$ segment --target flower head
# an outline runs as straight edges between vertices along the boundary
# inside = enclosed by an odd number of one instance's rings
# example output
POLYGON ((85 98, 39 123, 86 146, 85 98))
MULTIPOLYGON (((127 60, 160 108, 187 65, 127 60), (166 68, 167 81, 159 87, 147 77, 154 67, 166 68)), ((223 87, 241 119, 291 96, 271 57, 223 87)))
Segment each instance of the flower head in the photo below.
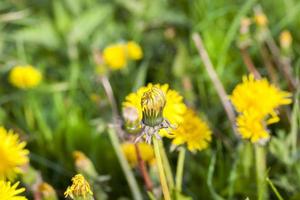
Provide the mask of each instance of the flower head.
POLYGON ((19 137, 17 134, 13 133, 13 131, 8 131, 8 132, 2 127, 0 127, 0 180, 3 179, 13 179, 16 175, 17 174, 21 172, 21 167, 26 164, 27 164, 29 159, 28 158, 29 151, 24 148, 26 144, 25 142, 20 142, 19 137))
POLYGON ((252 110, 245 111, 244 113, 238 116, 236 120, 238 133, 239 132, 240 133, 243 139, 249 139, 253 143, 259 142, 261 143, 269 140, 270 136, 266 126, 267 126, 268 123, 266 123, 259 113, 252 109, 252 110))
POLYGON ((41 82, 42 76, 41 72, 32 66, 28 65, 24 65, 26 66, 16 66, 10 71, 9 78, 10 83, 16 87, 20 88, 21 89, 27 89, 32 88, 36 86, 41 82))
POLYGON ((202 150, 208 147, 209 142, 211 141, 211 137, 212 133, 207 123, 197 116, 195 112, 191 109, 187 109, 187 110, 184 115, 184 120, 176 129, 172 131, 172 135, 169 137, 173 138, 172 144, 176 145, 180 145, 186 143, 189 150, 193 152, 197 150, 202 150))
POLYGON ((121 44, 113 44, 106 47, 103 52, 103 57, 106 64, 113 70, 117 70, 123 68, 127 65, 127 61, 126 48, 124 45, 124 44, 119 43, 121 44))
POLYGON ((152 87, 144 93, 141 99, 142 114, 143 114, 142 120, 144 124, 151 126, 155 126, 160 124, 164 120, 163 115, 163 110, 166 104, 166 99, 165 94, 159 87, 153 86, 155 87, 152 87))
POLYGON ((135 60, 139 60, 143 57, 143 53, 141 48, 140 45, 133 41, 129 41, 128 43, 127 41, 127 55, 129 59, 135 60))
MULTIPOLYGON (((138 165, 138 159, 135 144, 133 143, 128 143, 126 142, 121 145, 123 152, 130 165, 130 166, 134 167, 138 165)), ((141 159, 149 164, 152 164, 154 161, 155 160, 154 153, 152 146, 146 143, 138 143, 136 144, 138 147, 141 155, 141 159)))
POLYGON ((280 44, 281 48, 286 49, 288 49, 291 45, 292 41, 292 37, 290 32, 286 30, 280 33, 280 44))
POLYGON ((268 82, 267 79, 262 79, 256 80, 251 73, 248 77, 244 76, 243 79, 243 83, 238 84, 233 91, 230 98, 237 111, 241 113, 246 111, 250 109, 254 109, 262 116, 270 115, 274 119, 278 117, 275 111, 279 106, 289 104, 291 103, 291 99, 289 98, 291 95, 289 92, 282 91, 273 85, 268 82))
POLYGON ((7 182, 3 180, 0 180, 0 199, 3 200, 26 200, 28 199, 23 196, 20 196, 18 195, 26 190, 23 188, 16 189, 18 188, 19 182, 15 183, 16 184, 11 185, 11 182, 7 182))
POLYGON ((136 133, 140 132, 141 128, 141 124, 140 124, 138 111, 135 107, 129 106, 127 107, 123 107, 123 113, 122 111, 124 122, 124 127, 128 133, 132 134, 136 134, 136 133))
POLYGON ((43 182, 39 184, 37 188, 38 192, 41 194, 42 198, 43 199, 56 200, 57 198, 56 192, 55 191, 53 187, 47 183, 45 182, 43 182))
POLYGON ((257 11, 257 13, 255 13, 254 20, 257 25, 261 27, 264 27, 268 24, 268 20, 265 14, 261 11, 257 11))
POLYGON ((66 198, 67 197, 71 197, 73 199, 81 197, 88 198, 92 196, 93 194, 90 188, 90 187, 89 183, 85 180, 84 176, 80 174, 76 174, 72 179, 72 185, 68 187, 64 194, 66 198))
POLYGON ((125 99, 125 102, 123 102, 123 107, 130 106, 135 107, 138 111, 139 116, 139 120, 141 121, 143 116, 143 111, 141 103, 142 98, 145 92, 149 91, 152 87, 155 87, 161 90, 165 95, 165 105, 163 111, 163 117, 167 119, 172 124, 177 125, 183 121, 183 114, 184 114, 186 110, 186 106, 183 102, 183 98, 177 91, 169 89, 169 85, 167 84, 162 85, 158 84, 153 85, 151 83, 144 87, 141 87, 137 92, 127 95, 125 99))

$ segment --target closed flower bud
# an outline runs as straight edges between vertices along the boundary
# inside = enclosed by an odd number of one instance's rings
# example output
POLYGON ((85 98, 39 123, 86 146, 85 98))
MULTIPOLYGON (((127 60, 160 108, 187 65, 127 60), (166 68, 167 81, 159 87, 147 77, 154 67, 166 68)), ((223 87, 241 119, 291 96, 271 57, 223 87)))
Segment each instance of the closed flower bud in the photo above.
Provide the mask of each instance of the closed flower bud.
POLYGON ((52 186, 45 182, 44 182, 40 184, 39 184, 37 188, 37 191, 40 193, 41 197, 42 200, 56 200, 58 199, 55 191, 52 186))
POLYGON ((280 45, 282 49, 289 49, 291 45, 292 41, 292 37, 290 32, 286 30, 282 32, 281 32, 280 36, 279 40, 280 38, 280 45))
POLYGON ((142 120, 144 124, 149 126, 152 127, 156 126, 162 123, 164 119, 163 116, 163 110, 166 104, 166 98, 165 94, 162 90, 157 87, 154 86, 144 93, 141 99, 142 115, 142 120))
POLYGON ((138 110, 134 107, 125 107, 123 108, 123 112, 124 126, 125 128, 128 133, 135 134, 137 133, 141 130, 141 126, 139 118, 138 110))

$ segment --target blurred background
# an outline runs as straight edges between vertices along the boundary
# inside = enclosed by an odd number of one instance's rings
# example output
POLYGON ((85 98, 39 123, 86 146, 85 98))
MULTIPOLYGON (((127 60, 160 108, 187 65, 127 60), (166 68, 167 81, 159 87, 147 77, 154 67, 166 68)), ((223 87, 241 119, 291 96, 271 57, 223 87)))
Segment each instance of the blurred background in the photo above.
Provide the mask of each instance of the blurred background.
MULTIPOLYGON (((119 108, 126 95, 148 82, 159 83, 167 83, 182 94, 189 105, 197 109, 199 114, 204 117, 214 132, 213 141, 210 148, 200 153, 187 155, 183 192, 195 199, 243 199, 247 197, 255 200, 256 190, 255 177, 252 164, 253 152, 241 145, 233 133, 217 94, 198 54, 192 39, 192 33, 196 32, 200 33, 216 71, 228 94, 232 92, 234 87, 248 72, 243 60, 239 45, 240 39, 240 21, 246 17, 253 19, 255 6, 259 4, 268 19, 268 28, 273 39, 279 46, 279 36, 282 31, 289 30, 293 39, 290 57, 294 76, 299 78, 300 28, 300 2, 296 0, 268 0, 264 1, 246 0, 150 0, 1 0, 0 5, 0 71, 1 75, 0 100, 0 119, 1 125, 17 130, 28 143, 31 165, 40 170, 44 179, 52 184, 62 199, 64 191, 75 171, 72 154, 73 150, 81 150, 92 160, 98 172, 103 175, 109 175, 110 179, 105 184, 109 199, 131 199, 127 183, 107 135, 107 127, 111 120, 111 109, 102 87, 97 81, 96 65, 93 59, 93 50, 100 50, 112 43, 133 40, 141 45, 145 57, 140 61, 131 63, 125 69, 111 73, 110 79, 119 108), (13 65, 31 64, 43 72, 43 83, 33 90, 19 90, 10 85, 7 76, 13 65)), ((273 138, 269 146, 268 174, 284 199, 300 199, 300 160, 299 147, 295 157, 290 157, 287 138, 291 132, 291 125, 289 119, 283 117, 281 122, 271 127, 273 138)), ((268 75, 261 49, 261 42, 254 37, 257 32, 255 23, 249 30, 253 35, 247 51, 263 77, 268 75)), ((295 119, 292 123, 295 131, 299 133, 299 110, 291 108, 295 114, 295 119)), ((177 152, 168 152, 171 163, 175 171, 177 152)), ((287 90, 288 84, 283 77, 279 75, 278 82, 281 88, 287 90)), ((143 183, 137 171, 138 182, 143 183)), ((270 199, 277 199, 271 194, 270 199)))

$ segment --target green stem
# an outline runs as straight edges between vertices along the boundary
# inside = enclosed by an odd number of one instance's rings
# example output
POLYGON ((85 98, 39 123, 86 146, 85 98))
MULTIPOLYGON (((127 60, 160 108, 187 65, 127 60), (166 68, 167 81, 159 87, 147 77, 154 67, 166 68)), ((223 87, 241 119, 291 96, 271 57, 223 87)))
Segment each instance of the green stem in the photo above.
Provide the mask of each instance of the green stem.
POLYGON ((174 184, 173 175, 169 161, 163 144, 162 140, 157 141, 159 142, 159 146, 162 159, 162 160, 164 167, 167 180, 168 184, 170 188, 174 188, 174 184))
POLYGON ((143 199, 137 183, 129 165, 120 147, 120 144, 118 138, 114 129, 110 128, 108 131, 109 133, 109 137, 110 139, 116 154, 121 165, 123 171, 128 182, 134 200, 141 200, 143 199))
POLYGON ((278 199, 279 200, 285 200, 283 198, 278 191, 272 182, 269 178, 266 178, 266 180, 275 194, 278 199))
POLYGON ((255 145, 255 150, 256 166, 256 170, 257 188, 257 192, 258 200, 267 200, 268 198, 268 191, 267 186, 265 181, 266 171, 266 154, 265 149, 263 146, 255 145))
POLYGON ((177 192, 181 192, 182 188, 182 184, 183 174, 184 165, 185 155, 186 151, 184 147, 180 147, 178 159, 177 163, 176 178, 176 190, 177 192))
POLYGON ((171 198, 169 190, 167 183, 167 180, 165 175, 164 166, 162 160, 160 151, 159 144, 158 140, 154 137, 153 136, 153 140, 155 156, 159 173, 160 180, 163 193, 164 197, 164 200, 171 200, 171 198))

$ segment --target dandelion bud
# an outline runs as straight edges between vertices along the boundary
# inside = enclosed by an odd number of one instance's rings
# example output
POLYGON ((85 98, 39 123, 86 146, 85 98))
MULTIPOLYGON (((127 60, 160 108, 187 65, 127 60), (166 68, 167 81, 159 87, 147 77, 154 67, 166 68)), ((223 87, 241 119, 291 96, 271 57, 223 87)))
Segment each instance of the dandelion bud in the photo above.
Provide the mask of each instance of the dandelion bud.
POLYGON ((127 132, 133 134, 138 133, 140 131, 141 127, 140 123, 139 118, 138 110, 134 107, 124 107, 123 110, 124 125, 127 132))
POLYGON ((89 184, 81 174, 76 174, 72 179, 72 185, 68 187, 64 194, 66 198, 69 197, 73 199, 74 200, 93 200, 93 193, 90 188, 90 186, 89 184))
POLYGON ((141 99, 142 115, 143 113, 142 119, 143 123, 148 126, 153 127, 158 125, 162 123, 164 118, 163 117, 163 110, 165 106, 166 102, 166 98, 165 94, 162 90, 157 87, 154 86, 144 93, 141 99))
POLYGON ((280 45, 282 49, 289 49, 291 45, 292 41, 292 37, 290 32, 286 30, 282 32, 281 31, 280 38, 280 45))
POLYGON ((255 14, 254 18, 256 25, 260 27, 264 27, 267 26, 268 22, 268 20, 265 14, 260 11, 259 11, 255 14))
POLYGON ((37 191, 40 193, 41 197, 42 200, 56 200, 58 199, 55 191, 52 186, 45 182, 43 182, 37 186, 37 191))

